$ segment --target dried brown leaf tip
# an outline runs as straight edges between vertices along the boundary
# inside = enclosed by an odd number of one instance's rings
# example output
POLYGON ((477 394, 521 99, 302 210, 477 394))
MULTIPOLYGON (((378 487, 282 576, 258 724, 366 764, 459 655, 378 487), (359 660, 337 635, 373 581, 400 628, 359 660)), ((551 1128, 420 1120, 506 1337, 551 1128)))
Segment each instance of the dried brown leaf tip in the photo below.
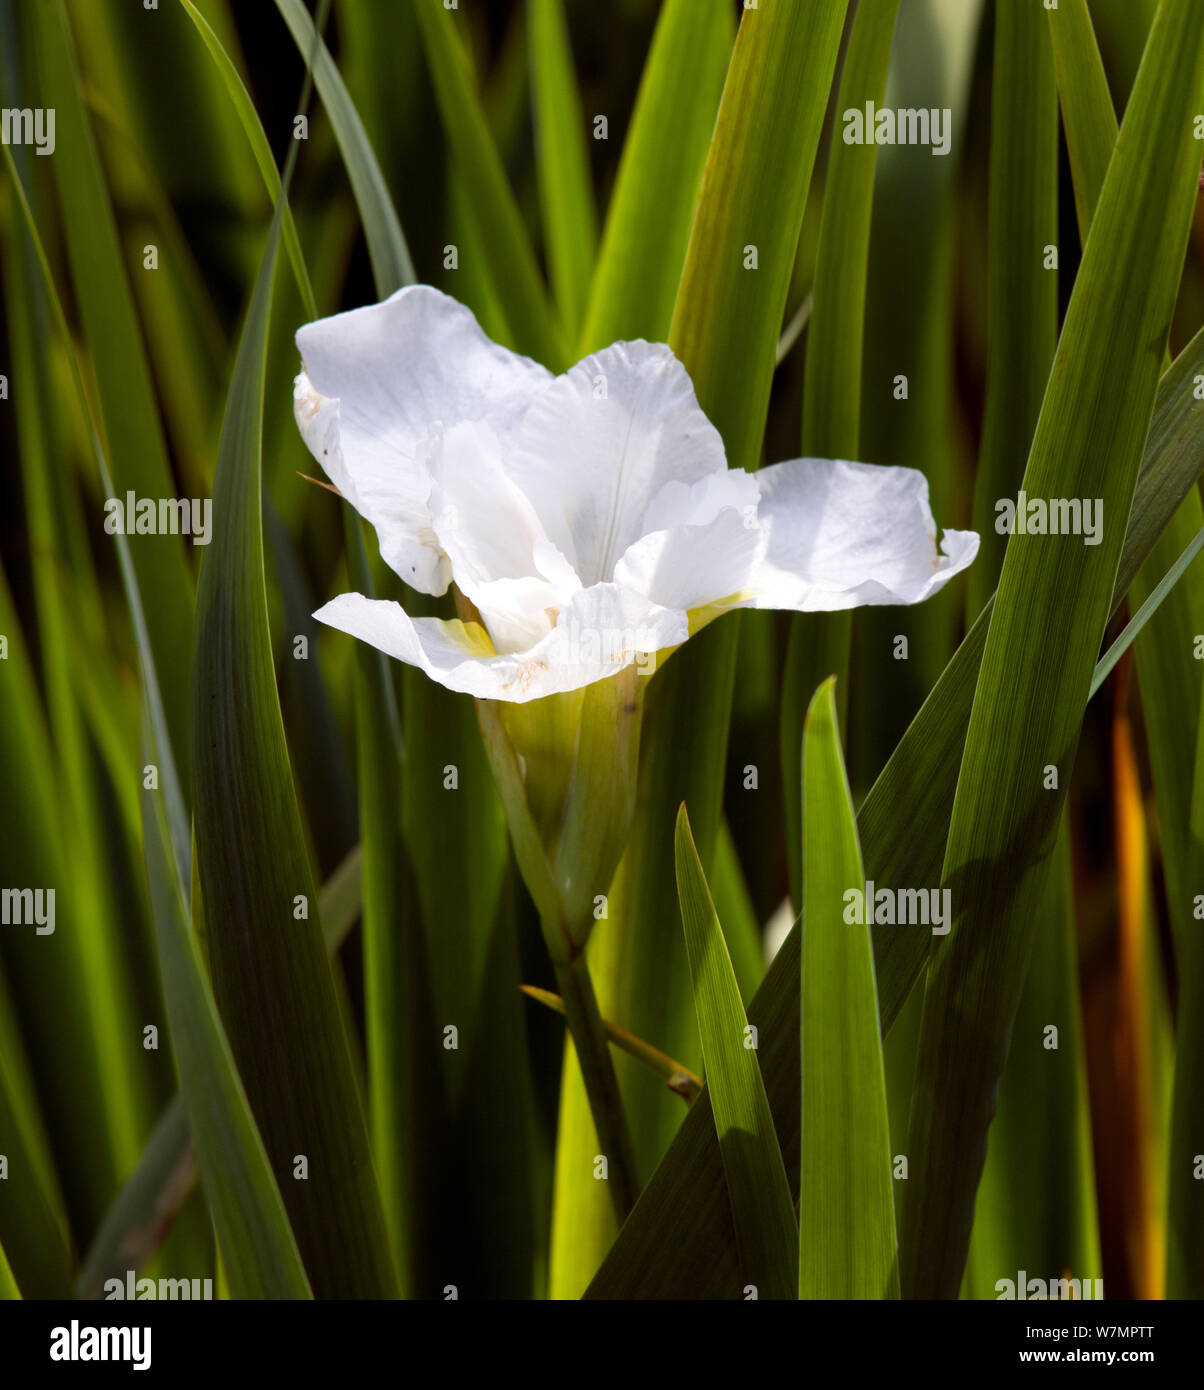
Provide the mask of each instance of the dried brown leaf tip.
POLYGON ((304 480, 327 490, 336 496, 342 498, 343 495, 340 490, 328 482, 305 474, 298 471, 298 476, 302 477, 304 480))

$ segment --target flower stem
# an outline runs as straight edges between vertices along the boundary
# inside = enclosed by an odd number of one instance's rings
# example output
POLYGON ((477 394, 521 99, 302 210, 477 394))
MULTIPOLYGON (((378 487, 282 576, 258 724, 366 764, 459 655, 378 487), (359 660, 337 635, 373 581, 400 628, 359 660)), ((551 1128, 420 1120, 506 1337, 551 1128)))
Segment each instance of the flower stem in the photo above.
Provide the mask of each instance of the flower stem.
POLYGON ((557 963, 555 968, 569 1030, 572 1036, 602 1155, 607 1158, 607 1181, 618 1224, 622 1226, 638 1195, 639 1183, 634 1150, 601 1015, 583 953, 568 963, 557 963))

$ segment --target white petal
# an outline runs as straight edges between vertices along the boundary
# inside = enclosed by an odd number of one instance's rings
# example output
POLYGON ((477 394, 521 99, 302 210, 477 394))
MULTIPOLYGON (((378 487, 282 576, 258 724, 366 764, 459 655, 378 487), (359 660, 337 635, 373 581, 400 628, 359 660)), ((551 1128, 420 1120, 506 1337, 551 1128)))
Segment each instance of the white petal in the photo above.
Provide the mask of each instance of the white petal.
POLYGON ((409 584, 428 593, 444 593, 451 572, 430 530, 428 505, 430 481, 426 452, 438 427, 489 417, 499 429, 508 427, 550 375, 544 368, 489 341, 468 309, 427 285, 402 288, 387 301, 304 325, 295 336, 304 364, 295 386, 295 414, 306 444, 340 491, 378 530, 383 558, 409 584))
POLYGON ((764 468, 756 476, 761 489, 760 520, 768 535, 767 553, 751 578, 751 607, 824 611, 879 604, 915 604, 935 594, 955 574, 968 566, 977 554, 979 539, 975 532, 943 531, 941 555, 936 548, 936 528, 929 508, 927 479, 916 470, 834 460, 798 459, 764 468))
POLYGON ((568 559, 586 586, 611 579, 617 559, 645 532, 644 517, 653 499, 671 481, 690 485, 726 468, 722 440, 698 405, 689 376, 667 346, 639 341, 617 344, 587 358, 543 388, 504 442, 507 470, 533 502, 552 541, 568 559))
POLYGON ((679 645, 688 635, 687 615, 656 606, 609 583, 579 592, 561 613, 555 628, 525 653, 491 654, 488 638, 479 626, 427 618, 411 619, 398 604, 349 592, 319 608, 314 617, 425 671, 428 676, 452 690, 483 698, 521 703, 589 685, 637 662, 641 654, 679 645))
POLYGON ((446 433, 436 466, 431 496, 432 523, 439 542, 450 559, 456 583, 478 608, 498 652, 524 651, 538 641, 552 628, 559 610, 582 587, 570 564, 547 538, 531 501, 505 473, 497 437, 487 423, 461 424, 446 433))
POLYGON ((737 607, 744 597, 764 547, 764 535, 754 519, 751 526, 745 513, 726 508, 712 520, 700 525, 683 525, 650 533, 631 546, 615 568, 616 582, 668 607, 691 611, 712 606, 727 598, 737 607))
POLYGON ((751 525, 755 525, 761 494, 756 477, 743 469, 723 469, 691 485, 675 481, 668 482, 653 498, 643 518, 643 529, 646 533, 679 525, 700 526, 713 521, 722 510, 730 508, 742 513, 751 525))

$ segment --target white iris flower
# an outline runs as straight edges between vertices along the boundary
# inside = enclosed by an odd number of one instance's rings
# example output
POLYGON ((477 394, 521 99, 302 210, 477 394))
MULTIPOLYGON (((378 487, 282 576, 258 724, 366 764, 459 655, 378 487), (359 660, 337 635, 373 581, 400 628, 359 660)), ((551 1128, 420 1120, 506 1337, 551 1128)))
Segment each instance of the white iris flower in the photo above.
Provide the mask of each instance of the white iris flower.
POLYGON ((306 444, 341 493, 376 529, 383 559, 413 589, 439 596, 453 583, 480 615, 480 623, 410 617, 398 603, 344 593, 313 616, 423 671, 446 687, 484 699, 523 702, 587 687, 633 665, 647 669, 706 623, 731 608, 829 611, 866 605, 918 603, 934 594, 978 553, 977 533, 945 530, 938 550, 925 477, 914 470, 834 460, 794 459, 752 473, 728 469, 721 437, 701 410, 686 371, 666 344, 616 343, 558 375, 489 341, 467 308, 429 286, 402 289, 386 301, 309 324, 296 334, 304 365, 295 385, 295 414, 306 444))

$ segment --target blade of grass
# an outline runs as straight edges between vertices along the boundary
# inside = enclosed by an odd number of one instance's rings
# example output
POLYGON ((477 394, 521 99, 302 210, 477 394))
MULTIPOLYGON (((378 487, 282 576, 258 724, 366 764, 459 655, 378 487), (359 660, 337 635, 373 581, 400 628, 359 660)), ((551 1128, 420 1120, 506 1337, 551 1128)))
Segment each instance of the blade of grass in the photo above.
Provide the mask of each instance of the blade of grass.
MULTIPOLYGON (((1195 489, 1186 496, 1133 583, 1131 596, 1142 605, 1105 660, 1105 675, 1135 636, 1141 638, 1134 648, 1157 807, 1163 867, 1174 935, 1180 950, 1195 933, 1189 860, 1192 852, 1188 833, 1193 793, 1191 761, 1182 754, 1182 731, 1197 722, 1204 687, 1198 663, 1181 659, 1204 624, 1204 573, 1185 571, 1204 520, 1204 507, 1195 489), (1158 619, 1142 631, 1161 604, 1158 619)), ((1049 16, 1082 240, 1086 240, 1091 218, 1118 133, 1102 60, 1096 47, 1085 0, 1070 0, 1062 17, 1049 16)), ((1142 34, 1148 28, 1149 14, 1142 19, 1142 34)))
POLYGON ((572 49, 562 0, 533 0, 528 16, 537 173, 550 276, 562 323, 571 342, 576 340, 586 308, 597 250, 597 223, 584 118, 573 63, 572 49))
MULTIPOLYGON (((953 892, 955 933, 935 955, 926 994, 909 1136, 912 1175, 904 1207, 901 1246, 904 1290, 914 1296, 955 1296, 960 1283, 994 1098, 1033 943, 1035 915, 1123 543, 1121 528, 1113 526, 1090 548, 1071 536, 1060 545, 1015 534, 1008 548, 987 641, 958 784, 942 880, 953 892), (1050 789, 1049 768, 1060 769, 1060 787, 1050 789), (1059 653, 1055 667, 1042 659, 1046 650, 1059 653), (958 1023, 973 1016, 973 1036, 958 1023)), ((1110 165, 1077 278, 1024 480, 1028 496, 1099 497, 1104 517, 1128 515, 1140 464, 1194 201, 1200 158, 1191 141, 1191 115, 1204 71, 1204 11, 1170 0, 1157 17, 1115 156, 1110 165)))
POLYGON ((1096 44, 1087 0, 1064 0, 1059 8, 1048 12, 1049 31, 1064 129, 1070 162, 1080 239, 1084 244, 1112 153, 1118 127, 1103 67, 1096 44))
MULTIPOLYGON (((169 740, 169 732, 147 620, 127 536, 116 537, 122 578, 142 665, 144 712, 144 754, 160 771, 159 787, 143 790, 144 840, 164 986, 187 1106, 199 1137, 199 1154, 213 1213, 234 1286, 252 1296, 307 1296, 308 1289, 276 1185, 273 1180, 205 980, 184 897, 190 866, 182 791, 169 740)), ((9 168, 60 333, 68 337, 68 328, 28 204, 10 162, 9 168)), ((103 484, 111 493, 112 481, 94 419, 91 441, 103 484)), ((78 371, 75 384, 85 405, 89 402, 78 371)))
MULTIPOLYGON (((67 232, 66 247, 85 337, 96 376, 107 443, 114 459, 117 496, 132 489, 139 498, 171 498, 175 493, 148 366, 112 209, 79 89, 79 79, 66 14, 60 0, 31 9, 47 102, 55 107, 58 133, 54 171, 67 232)), ((163 693, 173 748, 187 803, 191 777, 188 745, 193 585, 178 535, 141 537, 134 553, 140 589, 147 597, 147 619, 158 669, 163 673, 163 693)))
MULTIPOLYGON (((159 958, 172 1026, 171 1032, 189 1124, 232 1295, 239 1298, 308 1298, 312 1295, 269 1159, 256 1126, 212 997, 206 985, 177 866, 174 861, 162 797, 155 791, 143 792, 148 875, 159 935, 159 958)), ((148 713, 146 749, 150 762, 162 757, 155 744, 148 713)), ((169 1132, 157 1131, 156 1138, 169 1146, 173 1135, 169 1132)))
POLYGON ((593 352, 619 338, 663 341, 667 338, 702 174, 734 38, 732 7, 723 0, 664 0, 645 65, 606 220, 580 351, 593 352))
MULTIPOLYGON (((1176 1052, 1171 1109, 1167 1274, 1168 1285, 1189 1269, 1174 1241, 1192 1232, 1190 1188, 1183 1188, 1176 1147, 1195 1101, 1185 1103, 1178 1087, 1196 1085, 1191 1047, 1194 945, 1198 932, 1192 909, 1197 850, 1191 830, 1195 791, 1191 760, 1183 756, 1183 730, 1198 722, 1204 690, 1198 663, 1183 659, 1204 623, 1204 572, 1188 568, 1204 536, 1204 508, 1195 489, 1184 500, 1133 583, 1132 600, 1142 600, 1140 608, 1099 665, 1092 687, 1093 694, 1134 638, 1146 738, 1157 807, 1161 862, 1180 972, 1180 1049, 1176 1052)), ((1086 240, 1089 223, 1116 142, 1117 126, 1104 70, 1084 0, 1071 0, 1062 16, 1049 15, 1082 240, 1086 240)), ((1157 990, 1123 989, 1121 995, 1133 1025, 1127 1034, 1157 1057, 1159 1032, 1149 1021, 1161 1002, 1157 990)), ((1151 1193, 1155 1179, 1163 1179, 1158 1158, 1147 1156, 1144 1171, 1140 1166, 1124 1185, 1126 1195, 1151 1193)), ((1135 1287, 1156 1288, 1160 1271, 1152 1270, 1149 1256, 1133 1265, 1135 1287)), ((1150 946, 1144 941, 1121 956, 1130 967, 1121 978, 1131 984, 1150 946)), ((1136 1064, 1129 1075, 1134 1105, 1150 1086, 1150 1069, 1136 1064)), ((1136 1131, 1136 1155, 1145 1157, 1148 1143, 1168 1143, 1161 1123, 1152 1133, 1136 1131)), ((1126 941, 1150 918, 1132 911, 1125 916, 1126 941)), ((1160 1226, 1158 1214, 1150 1221, 1148 1194, 1136 1213, 1138 1225, 1160 1226)), ((1135 18, 1144 35, 1152 15, 1148 12, 1135 18)))
MULTIPOLYGON (((884 103, 889 110, 929 107, 947 110, 948 156, 933 158, 931 149, 888 144, 879 151, 870 242, 863 355, 863 406, 859 457, 880 464, 911 466, 928 478, 933 514, 946 526, 963 514, 958 481, 971 473, 954 392, 959 368, 955 325, 958 167, 966 168, 973 72, 983 6, 980 0, 923 0, 899 7, 884 103)), ((889 681, 855 681, 847 687, 850 726, 858 731, 848 748, 852 784, 860 788, 871 783, 954 650, 965 604, 956 583, 921 605, 905 609, 873 608, 858 612, 854 625, 853 669, 875 669, 881 652, 892 649, 897 635, 908 638, 909 658, 893 662, 889 681)))
POLYGON ((972 619, 995 590, 1007 539, 996 530, 996 501, 1014 494, 1020 482, 1049 373, 1057 335, 1057 271, 1046 268, 1044 248, 1057 244, 1057 93, 1044 11, 1036 6, 996 6, 992 86, 988 254, 988 346, 986 400, 974 495, 973 523, 980 536, 980 550, 967 582, 967 616, 972 619))
POLYGON ((843 0, 820 4, 804 0, 796 5, 744 10, 704 173, 671 328, 670 343, 689 370, 699 400, 724 439, 730 467, 753 468, 758 460, 774 367, 775 354, 800 229, 847 6, 843 0))
POLYGON ((301 0, 276 0, 277 7, 292 35, 305 62, 316 51, 312 77, 332 125, 360 213, 376 284, 396 287, 413 282, 416 276, 402 229, 372 148, 341 76, 323 40, 315 34, 314 23, 301 0))
POLYGON ((1078 991, 1078 973, 1068 815, 1062 816, 1049 883, 1041 908, 1041 925, 1013 1033, 1013 1043, 1000 1089, 999 1108, 990 1131, 986 1165, 978 1194, 964 1296, 995 1300, 998 1280, 1019 1269, 1063 1273, 1082 1280, 1102 1277, 1086 1067, 1078 991))
POLYGON ((757 917, 728 823, 726 819, 721 822, 716 844, 712 877, 712 891, 720 920, 727 923, 725 935, 744 1002, 752 998, 765 975, 765 954, 760 923, 757 917))
POLYGON ((0 1301, 21 1300, 21 1295, 4 1250, 3 1245, 0 1245, 0 1301))
POLYGON ((214 990, 248 1096, 275 1171, 290 1178, 282 1191, 314 1291, 321 1296, 391 1296, 397 1285, 346 1035, 318 921, 308 911, 316 902, 288 758, 273 669, 265 590, 261 506, 261 446, 268 324, 283 202, 279 205, 240 340, 219 448, 214 499, 215 532, 202 571, 198 602, 194 712, 197 767, 196 839, 214 990))
MULTIPOLYGON (((127 1179, 96 1234, 75 1283, 76 1298, 97 1298, 107 1277, 123 1277, 130 1267, 139 1272, 158 1250, 176 1216, 195 1187, 199 1174, 185 1097, 178 1093, 164 1110, 133 1174, 127 1179)), ((356 845, 322 887, 319 912, 328 951, 334 956, 361 913, 362 851, 356 845)))
POLYGON ((1107 66, 1117 107, 1122 109, 1129 98, 1139 64, 1158 5, 1158 0, 1091 0, 1094 25, 1099 32, 1101 48, 1107 57, 1107 66))
POLYGON ((802 756, 804 905, 808 917, 801 958, 801 1082, 798 1297, 858 1299, 898 1298, 899 1290, 887 1096, 870 933, 864 924, 848 924, 848 892, 866 893, 852 799, 841 755, 833 677, 818 688, 807 713, 802 756))
POLYGON ((36 612, 62 816, 71 844, 73 940, 91 987, 85 1007, 93 1025, 107 1087, 103 1134, 115 1176, 136 1159, 153 1107, 151 1079, 158 1069, 141 1066, 132 1042, 138 1032, 138 1012, 124 958, 127 940, 106 859, 103 788, 79 704, 70 576, 55 554, 59 529, 54 500, 55 459, 64 457, 60 441, 51 438, 54 415, 44 356, 37 347, 48 326, 43 306, 34 296, 34 259, 23 236, 19 255, 5 261, 11 350, 22 388, 15 403, 18 446, 26 505, 26 529, 35 558, 33 573, 36 612))
MULTIPOLYGON (((877 153, 877 143, 848 144, 841 140, 831 143, 816 261, 804 377, 802 452, 805 457, 859 459, 862 357, 869 244, 877 153)), ((802 726, 808 699, 824 677, 837 674, 842 724, 852 627, 850 613, 792 615, 782 685, 781 758, 790 887, 796 911, 801 903, 801 786, 796 775, 802 746, 802 726)), ((868 101, 881 107, 898 8, 897 0, 857 6, 842 71, 836 111, 864 110, 868 101)))
POLYGON ((140 1270, 157 1248, 197 1180, 196 1160, 191 1138, 188 1108, 182 1093, 176 1095, 162 1114, 144 1150, 134 1173, 127 1179, 96 1234, 75 1281, 75 1297, 82 1299, 99 1298, 106 1280, 115 1277, 123 1279, 128 1269, 140 1270))
MULTIPOLYGON (((274 202, 280 195, 280 179, 269 143, 252 100, 233 62, 213 30, 191 0, 179 0, 211 56, 249 144, 269 197, 274 202)), ((291 211, 285 206, 283 237, 308 319, 313 320, 319 316, 291 211)), ((381 233, 376 253, 387 260, 386 264, 401 264, 404 243, 398 226, 395 232, 381 233)), ((360 177, 370 180, 372 171, 369 167, 360 177)), ((382 207, 380 214, 383 222, 388 216, 382 207)), ((386 196, 384 201, 388 209, 392 206, 386 196)))
POLYGON ((28 1066, 4 974, 0 970, 0 1127, 9 1167, 6 1179, 6 1200, 0 1208, 0 1255, 6 1252, 20 1273, 21 1283, 31 1298, 65 1297, 70 1288, 73 1260, 66 1211, 32 1075, 28 1066))
POLYGON ((1162 604, 1204 546, 1204 528, 1200 528, 1167 572, 1154 588, 1097 664, 1090 687, 1089 698, 1093 698, 1121 658, 1162 604))
POLYGON ((675 836, 675 856, 681 911, 706 1070, 706 1082, 726 1179, 746 1295, 748 1283, 754 1286, 758 1297, 793 1299, 798 1281, 798 1231, 792 1198, 757 1059, 732 965, 683 805, 679 812, 675 836))
POLYGON ((567 349, 562 332, 553 315, 527 232, 489 129, 479 95, 474 88, 461 37, 455 31, 460 11, 448 10, 436 0, 415 0, 415 8, 449 146, 460 168, 476 214, 489 235, 483 243, 489 262, 494 290, 509 325, 514 347, 558 371, 567 365, 567 349))
MULTIPOLYGON (((1048 27, 1039 7, 998 6, 995 12, 989 197, 987 395, 974 501, 974 520, 983 542, 968 585, 967 616, 975 616, 996 586, 1006 544, 995 527, 997 499, 1015 494, 1031 442, 1057 337, 1057 272, 1045 267, 1044 247, 1057 244, 1057 93, 1048 27)), ((981 1186, 977 1209, 968 1271, 978 1297, 993 1297, 1001 1271, 1023 1268, 1072 1270, 1078 1278, 1098 1275, 1099 1254, 1094 1215, 1094 1177, 1086 1126, 1085 1065, 1079 1021, 1068 840, 1062 832, 1040 910, 1039 955, 1028 971, 1015 1032, 1017 1046, 1004 1075, 981 1186), (1045 1048, 1047 1023, 1059 1027, 1057 1052, 1045 1048)))
MULTIPOLYGON (((731 1287, 733 1237, 706 1094, 691 1110, 589 1291, 589 1297, 712 1297, 731 1287)), ((940 873, 962 750, 994 600, 979 616, 863 802, 857 818, 867 875, 880 885, 911 885, 934 881, 940 873)), ((1193 378, 1204 370, 1204 329, 1188 345, 1162 379, 1111 602, 1115 614, 1140 567, 1204 467, 1204 404, 1193 399, 1193 378)), ((800 924, 795 924, 749 1006, 749 1017, 760 1030, 762 1070, 789 1173, 798 1157, 797 1052, 800 924)), ((928 944, 920 935, 877 927, 873 938, 882 1028, 889 1032, 926 961, 928 944)))

